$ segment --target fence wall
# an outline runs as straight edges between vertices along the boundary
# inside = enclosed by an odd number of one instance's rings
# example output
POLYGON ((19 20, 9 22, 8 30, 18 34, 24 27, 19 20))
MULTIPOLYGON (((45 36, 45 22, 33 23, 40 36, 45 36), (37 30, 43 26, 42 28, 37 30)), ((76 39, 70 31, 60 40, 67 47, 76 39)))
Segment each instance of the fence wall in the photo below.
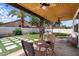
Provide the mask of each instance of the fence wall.
MULTIPOLYGON (((13 31, 14 29, 15 31, 16 27, 0 27, 0 34, 11 34, 13 31)), ((39 29, 37 28, 21 28, 23 33, 25 34, 26 33, 34 32, 38 33, 39 31, 39 29)), ((68 33, 68 34, 72 33, 72 29, 53 29, 54 34, 55 33, 60 33, 58 32, 63 33, 68 33)), ((45 31, 52 31, 52 29, 48 30, 50 29, 45 29, 45 31)))

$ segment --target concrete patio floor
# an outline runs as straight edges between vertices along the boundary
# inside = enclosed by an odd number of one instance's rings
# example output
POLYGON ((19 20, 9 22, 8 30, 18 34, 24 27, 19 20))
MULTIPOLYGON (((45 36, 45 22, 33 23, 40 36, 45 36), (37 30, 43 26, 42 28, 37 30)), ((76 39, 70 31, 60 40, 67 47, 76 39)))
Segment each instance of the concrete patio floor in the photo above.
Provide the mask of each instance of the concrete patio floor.
MULTIPOLYGON (((73 46, 69 43, 68 44, 67 40, 61 39, 56 39, 55 44, 55 56, 79 56, 79 49, 73 46)), ((25 55, 23 49, 22 49, 18 51, 7 56, 24 56, 25 55)), ((40 54, 40 52, 38 52, 40 56, 44 54, 40 54)))
POLYGON ((56 39, 55 46, 55 52, 57 56, 79 56, 79 49, 72 45, 68 42, 66 41, 68 40, 59 39, 57 41, 56 39))

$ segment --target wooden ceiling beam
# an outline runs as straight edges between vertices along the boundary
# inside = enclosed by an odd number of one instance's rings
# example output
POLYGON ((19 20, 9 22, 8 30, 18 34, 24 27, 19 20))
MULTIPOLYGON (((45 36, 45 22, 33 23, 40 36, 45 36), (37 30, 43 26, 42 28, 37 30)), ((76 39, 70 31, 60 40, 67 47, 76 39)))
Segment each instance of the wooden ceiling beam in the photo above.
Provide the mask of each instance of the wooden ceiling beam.
POLYGON ((79 7, 74 15, 73 19, 77 19, 76 18, 79 13, 79 7))

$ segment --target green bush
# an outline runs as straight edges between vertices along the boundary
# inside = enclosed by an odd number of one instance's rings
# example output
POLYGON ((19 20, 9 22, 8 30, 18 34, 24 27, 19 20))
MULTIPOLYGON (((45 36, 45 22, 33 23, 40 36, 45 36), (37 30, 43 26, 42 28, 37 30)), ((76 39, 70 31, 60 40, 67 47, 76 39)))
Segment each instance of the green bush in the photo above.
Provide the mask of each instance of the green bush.
POLYGON ((39 34, 35 32, 34 32, 30 32, 30 34, 39 34))
POLYGON ((16 28, 13 32, 14 35, 22 35, 22 31, 21 28, 16 28))
POLYGON ((54 33, 56 37, 57 36, 69 36, 71 34, 61 33, 54 33))

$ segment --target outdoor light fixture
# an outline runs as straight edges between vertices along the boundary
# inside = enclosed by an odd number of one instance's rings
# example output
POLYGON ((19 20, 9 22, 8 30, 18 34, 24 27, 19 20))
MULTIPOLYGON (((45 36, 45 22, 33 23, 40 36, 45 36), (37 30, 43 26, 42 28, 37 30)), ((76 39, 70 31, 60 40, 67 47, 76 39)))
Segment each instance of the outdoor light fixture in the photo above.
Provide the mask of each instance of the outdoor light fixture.
POLYGON ((44 10, 48 9, 49 8, 47 7, 51 5, 48 3, 39 3, 41 4, 41 8, 44 10))

